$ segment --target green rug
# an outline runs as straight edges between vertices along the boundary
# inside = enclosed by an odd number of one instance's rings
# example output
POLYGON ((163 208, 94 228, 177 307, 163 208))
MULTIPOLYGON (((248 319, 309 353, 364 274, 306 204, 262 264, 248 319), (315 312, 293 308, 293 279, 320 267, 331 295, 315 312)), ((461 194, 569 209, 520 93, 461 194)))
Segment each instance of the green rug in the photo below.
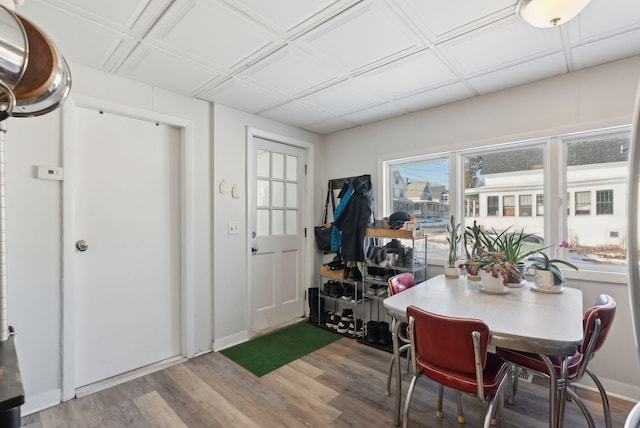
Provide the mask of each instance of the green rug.
POLYGON ((332 332, 319 328, 307 323, 300 323, 275 332, 256 338, 244 343, 219 351, 225 356, 259 377, 264 375, 284 365, 335 341, 339 340, 342 336, 332 332))

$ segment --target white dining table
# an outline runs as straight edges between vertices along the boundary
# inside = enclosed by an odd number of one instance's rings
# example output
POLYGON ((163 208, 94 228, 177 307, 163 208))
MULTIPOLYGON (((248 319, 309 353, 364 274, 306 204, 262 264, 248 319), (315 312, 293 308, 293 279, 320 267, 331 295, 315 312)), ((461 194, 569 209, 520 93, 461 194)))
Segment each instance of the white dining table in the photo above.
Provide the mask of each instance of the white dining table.
MULTIPOLYGON (((562 425, 562 413, 564 409, 564 392, 567 380, 567 357, 575 353, 583 337, 583 312, 582 291, 564 286, 561 293, 551 293, 532 290, 533 283, 524 282, 517 288, 509 288, 507 294, 495 294, 486 292, 478 282, 470 281, 462 276, 458 279, 445 279, 444 275, 439 275, 397 294, 383 300, 384 307, 389 315, 399 321, 406 321, 406 308, 410 305, 444 316, 481 319, 490 329, 489 345, 540 354, 550 368, 552 364, 546 355, 563 356, 562 371, 558 388, 554 387, 553 378, 550 387, 550 401, 549 426, 554 428, 562 425)), ((397 427, 401 422, 401 377, 398 338, 398 329, 401 322, 397 322, 393 337, 393 351, 396 356, 395 361, 396 385, 394 422, 397 427)))

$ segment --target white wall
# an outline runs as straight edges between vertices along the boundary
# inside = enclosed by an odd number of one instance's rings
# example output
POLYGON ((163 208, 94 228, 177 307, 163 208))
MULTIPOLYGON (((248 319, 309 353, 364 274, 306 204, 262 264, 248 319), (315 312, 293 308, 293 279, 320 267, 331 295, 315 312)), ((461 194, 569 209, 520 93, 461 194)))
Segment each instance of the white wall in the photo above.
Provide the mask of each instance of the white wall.
MULTIPOLYGON (((215 105, 213 109, 213 133, 214 137, 213 158, 213 216, 214 222, 213 238, 214 324, 214 349, 218 350, 247 339, 249 332, 247 268, 248 259, 246 205, 247 179, 246 163, 247 151, 247 126, 287 138, 313 144, 315 170, 320 172, 308 175, 314 182, 315 195, 305 195, 315 203, 311 215, 311 223, 306 225, 310 231, 307 242, 313 245, 312 232, 313 221, 320 209, 324 186, 318 176, 322 170, 322 138, 317 135, 248 114, 220 105, 215 105), (237 184, 241 190, 241 198, 233 199, 229 193, 221 194, 217 190, 219 183, 224 179, 229 186, 237 184), (241 226, 240 235, 228 235, 226 229, 228 221, 238 221, 241 226)), ((308 285, 312 283, 313 265, 309 263, 309 270, 306 280, 308 285)))
MULTIPOLYGON (((640 56, 499 92, 345 131, 327 136, 325 142, 325 176, 331 178, 370 173, 374 184, 374 194, 381 195, 378 171, 380 160, 409 155, 435 153, 559 134, 629 124, 640 77, 640 56)), ((567 284, 583 290, 585 308, 593 304, 597 293, 604 292, 611 294, 619 304, 616 320, 604 347, 591 363, 591 367, 599 374, 609 392, 640 400, 640 366, 635 349, 625 285, 598 283, 579 278, 567 284)), ((382 217, 382 200, 376 197, 377 217, 382 217)), ((441 271, 431 268, 430 275, 441 271)))
MULTIPOLYGON (((63 154, 62 135, 62 108, 38 118, 12 118, 7 121, 7 216, 9 304, 9 323, 16 328, 18 351, 27 402, 21 411, 26 414, 59 402, 62 382, 61 330, 62 320, 61 290, 63 286, 62 267, 62 186, 60 182, 34 179, 34 165, 62 165, 63 154)), ((73 78, 71 97, 84 95, 135 108, 192 121, 194 137, 193 152, 193 223, 194 237, 192 259, 195 309, 194 343, 187 353, 192 354, 211 349, 212 325, 210 155, 210 104, 100 72, 77 64, 70 64, 73 78)))

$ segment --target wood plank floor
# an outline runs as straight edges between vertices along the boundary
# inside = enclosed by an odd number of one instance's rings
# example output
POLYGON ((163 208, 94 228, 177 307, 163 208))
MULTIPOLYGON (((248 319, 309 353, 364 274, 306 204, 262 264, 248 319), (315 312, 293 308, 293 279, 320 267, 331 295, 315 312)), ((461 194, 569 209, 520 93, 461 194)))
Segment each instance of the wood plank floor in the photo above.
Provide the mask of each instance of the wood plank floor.
MULTIPOLYGON (((32 428, 80 427, 84 428, 101 427, 312 427, 393 427, 393 397, 384 397, 387 365, 391 354, 344 338, 258 379, 219 353, 209 353, 180 364, 85 397, 68 401, 62 404, 22 418, 22 426, 32 428)), ((529 383, 521 382, 516 405, 505 405, 505 427, 547 427, 547 390, 543 379, 529 383)), ((455 397, 452 391, 445 389, 445 417, 441 420, 435 416, 437 385, 422 376, 418 382, 411 409, 410 427, 457 427, 455 397)), ((463 396, 463 404, 468 427, 481 426, 484 407, 473 396, 463 396)), ((622 427, 633 403, 611 398, 614 427, 622 427)), ((599 426, 604 426, 599 396, 590 391, 579 391, 599 426)), ((569 401, 565 416, 565 427, 587 426, 577 406, 569 401)), ((404 375, 404 394, 410 379, 410 375, 404 375)))

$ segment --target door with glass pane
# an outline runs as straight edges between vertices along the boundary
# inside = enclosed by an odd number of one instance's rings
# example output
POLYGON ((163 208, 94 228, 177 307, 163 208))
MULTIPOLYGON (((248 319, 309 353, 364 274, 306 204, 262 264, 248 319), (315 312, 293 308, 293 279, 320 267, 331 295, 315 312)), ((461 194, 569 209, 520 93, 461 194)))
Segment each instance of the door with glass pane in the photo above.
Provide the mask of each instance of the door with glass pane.
POLYGON ((250 169, 250 198, 249 211, 252 237, 251 276, 250 292, 251 304, 251 329, 253 333, 268 329, 302 316, 304 312, 303 273, 304 228, 302 221, 303 217, 304 160, 305 150, 254 136, 251 157, 253 165, 250 169))

